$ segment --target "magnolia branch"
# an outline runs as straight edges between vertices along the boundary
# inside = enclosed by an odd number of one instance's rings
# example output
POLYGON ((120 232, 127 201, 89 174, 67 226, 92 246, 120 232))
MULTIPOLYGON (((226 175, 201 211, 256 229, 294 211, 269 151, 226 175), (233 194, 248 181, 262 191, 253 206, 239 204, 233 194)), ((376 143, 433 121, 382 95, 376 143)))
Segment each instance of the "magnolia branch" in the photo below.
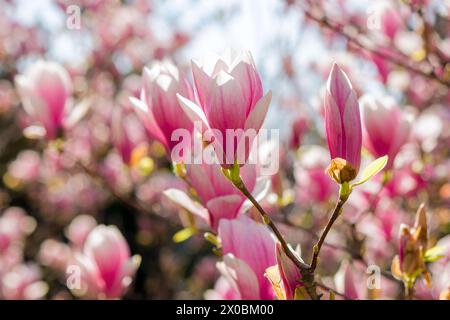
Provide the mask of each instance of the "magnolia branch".
POLYGON ((310 272, 314 272, 317 266, 317 264, 321 248, 324 243, 325 239, 326 238, 334 223, 342 212, 342 208, 345 202, 345 201, 340 198, 337 203, 329 220, 324 230, 319 238, 318 242, 314 245, 313 250, 313 255, 311 263, 309 268, 310 272))

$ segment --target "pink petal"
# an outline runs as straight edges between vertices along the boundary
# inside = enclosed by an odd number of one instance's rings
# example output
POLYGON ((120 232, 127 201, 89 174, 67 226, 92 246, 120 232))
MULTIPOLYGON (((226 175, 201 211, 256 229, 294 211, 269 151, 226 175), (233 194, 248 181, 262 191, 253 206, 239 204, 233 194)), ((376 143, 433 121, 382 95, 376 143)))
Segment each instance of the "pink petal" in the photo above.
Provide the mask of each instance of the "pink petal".
POLYGON ((163 193, 171 200, 182 207, 201 218, 209 224, 210 222, 208 211, 202 206, 198 203, 192 200, 185 192, 178 189, 171 188, 164 191, 163 193))
POLYGON ((243 201, 242 197, 238 195, 225 195, 227 196, 222 196, 214 198, 207 202, 206 207, 210 213, 211 225, 214 230, 218 230, 217 229, 220 219, 233 219, 237 216, 240 207, 243 201))
POLYGON ((219 262, 217 266, 223 276, 227 278, 234 288, 240 293, 241 299, 246 299, 257 300, 261 299, 257 276, 255 274, 251 268, 243 261, 235 257, 231 254, 227 254, 223 256, 223 262, 219 262))

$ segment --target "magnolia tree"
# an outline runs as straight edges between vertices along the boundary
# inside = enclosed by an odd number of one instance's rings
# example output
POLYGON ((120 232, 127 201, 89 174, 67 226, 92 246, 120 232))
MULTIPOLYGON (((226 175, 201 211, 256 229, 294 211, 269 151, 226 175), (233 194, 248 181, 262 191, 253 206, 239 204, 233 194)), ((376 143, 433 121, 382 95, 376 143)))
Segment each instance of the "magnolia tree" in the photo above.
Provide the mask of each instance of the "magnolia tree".
MULTIPOLYGON (((249 21, 262 26, 286 19, 289 28, 272 39, 267 34, 270 49, 255 48, 256 61, 250 52, 228 49, 219 54, 211 54, 203 31, 223 27, 223 21, 214 19, 214 10, 228 10, 220 6, 208 9, 212 18, 201 21, 202 29, 189 32, 181 27, 170 27, 161 38, 161 25, 151 22, 161 18, 161 3, 146 1, 58 1, 46 7, 64 23, 51 25, 48 11, 40 14, 44 22, 25 23, 18 13, 25 8, 17 1, 2 3, 0 41, 0 120, 1 124, 0 161, 0 299, 179 299, 183 298, 288 300, 347 299, 450 299, 450 130, 450 37, 450 3, 446 1, 383 1, 357 5, 355 1, 282 1, 253 4, 273 9, 269 21, 249 21), (66 43, 56 41, 56 30, 84 49, 74 59, 66 43), (190 54, 205 50, 204 57, 190 54)), ((237 2, 237 13, 245 9, 237 2)))

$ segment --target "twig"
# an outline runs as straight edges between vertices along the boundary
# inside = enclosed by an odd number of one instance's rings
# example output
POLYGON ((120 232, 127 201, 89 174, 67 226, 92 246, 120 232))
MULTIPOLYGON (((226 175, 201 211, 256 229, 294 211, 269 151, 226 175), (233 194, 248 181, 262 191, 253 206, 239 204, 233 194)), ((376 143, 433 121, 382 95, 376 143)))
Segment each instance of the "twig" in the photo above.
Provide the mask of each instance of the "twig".
POLYGON ((352 298, 344 294, 339 292, 334 289, 327 286, 322 283, 318 282, 316 282, 317 286, 321 287, 321 288, 326 290, 331 291, 336 295, 340 296, 346 300, 353 300, 352 298))
POLYGON ((310 272, 314 272, 317 266, 317 263, 321 248, 324 242, 326 237, 334 223, 341 213, 342 212, 342 208, 346 200, 339 198, 338 202, 337 202, 332 214, 324 230, 319 238, 318 242, 314 245, 313 250, 313 255, 312 260, 310 266, 310 272))

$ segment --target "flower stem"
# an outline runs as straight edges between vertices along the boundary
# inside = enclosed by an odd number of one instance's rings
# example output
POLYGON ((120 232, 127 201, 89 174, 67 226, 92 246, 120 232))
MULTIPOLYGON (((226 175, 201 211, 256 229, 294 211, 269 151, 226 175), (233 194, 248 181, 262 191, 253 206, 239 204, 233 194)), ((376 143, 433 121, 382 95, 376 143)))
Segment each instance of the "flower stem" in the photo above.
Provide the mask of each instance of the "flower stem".
POLYGON ((313 255, 310 266, 309 267, 309 271, 314 274, 315 269, 316 269, 321 248, 326 238, 334 223, 342 212, 342 208, 345 202, 346 202, 346 198, 344 198, 340 197, 327 224, 320 237, 319 238, 318 242, 314 245, 313 250, 313 255))
POLYGON ((288 246, 288 245, 278 229, 272 221, 269 216, 261 206, 258 202, 248 190, 240 177, 238 181, 233 183, 252 203, 256 208, 260 214, 265 224, 269 226, 274 233, 278 240, 281 244, 285 252, 288 256, 295 264, 299 268, 308 268, 308 266, 297 258, 292 252, 288 246))

